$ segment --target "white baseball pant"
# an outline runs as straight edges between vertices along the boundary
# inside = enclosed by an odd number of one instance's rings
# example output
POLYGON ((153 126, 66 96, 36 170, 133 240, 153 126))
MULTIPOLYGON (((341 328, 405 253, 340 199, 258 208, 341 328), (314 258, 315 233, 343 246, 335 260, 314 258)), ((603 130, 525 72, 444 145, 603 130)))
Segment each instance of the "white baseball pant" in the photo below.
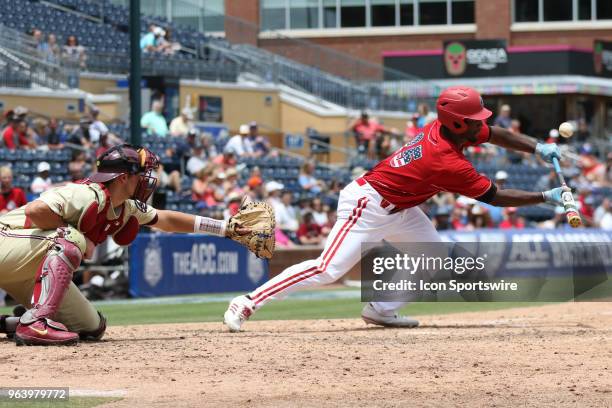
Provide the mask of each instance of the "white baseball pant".
MULTIPOLYGON (((361 244, 379 242, 383 240, 390 242, 441 242, 441 238, 429 219, 420 208, 414 207, 393 213, 389 212, 393 207, 372 187, 363 179, 357 179, 341 190, 337 211, 338 219, 329 235, 322 253, 317 259, 309 260, 291 266, 249 294, 258 309, 271 300, 283 298, 295 291, 331 283, 337 280, 350 270, 361 259, 361 244)), ((392 315, 408 302, 373 302, 374 308, 383 315, 392 315)))

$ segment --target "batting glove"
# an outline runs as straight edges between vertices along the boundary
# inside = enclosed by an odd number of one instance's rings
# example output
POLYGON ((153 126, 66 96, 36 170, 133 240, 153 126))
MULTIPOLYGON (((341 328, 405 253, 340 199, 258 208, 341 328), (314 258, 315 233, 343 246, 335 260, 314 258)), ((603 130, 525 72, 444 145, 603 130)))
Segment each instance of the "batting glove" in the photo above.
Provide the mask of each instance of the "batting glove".
POLYGON ((561 157, 560 150, 558 146, 554 143, 546 144, 538 143, 535 150, 536 154, 545 161, 549 163, 552 163, 553 156, 560 160, 561 157))
POLYGON ((562 195, 563 192, 565 191, 563 187, 558 187, 556 188, 542 192, 545 202, 557 206, 563 206, 562 195))

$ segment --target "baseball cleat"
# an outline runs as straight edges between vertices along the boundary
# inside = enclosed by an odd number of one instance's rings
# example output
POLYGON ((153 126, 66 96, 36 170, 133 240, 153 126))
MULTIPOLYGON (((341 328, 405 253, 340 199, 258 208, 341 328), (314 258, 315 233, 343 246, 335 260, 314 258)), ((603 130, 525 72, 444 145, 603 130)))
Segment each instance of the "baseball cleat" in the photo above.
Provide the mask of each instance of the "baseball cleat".
POLYGON ((418 321, 410 317, 398 315, 397 313, 391 316, 382 315, 375 310, 371 303, 368 303, 363 309, 361 315, 362 319, 368 324, 372 324, 386 327, 405 328, 413 328, 419 325, 418 321))
POLYGON ((224 315, 224 322, 228 327, 231 333, 240 331, 242 323, 248 319, 254 311, 254 303, 251 299, 244 295, 235 298, 230 302, 229 306, 224 315))
POLYGON ((42 319, 27 325, 20 323, 17 327, 15 334, 15 338, 17 346, 26 345, 65 345, 76 344, 79 339, 79 335, 69 331, 63 324, 47 319, 42 319))

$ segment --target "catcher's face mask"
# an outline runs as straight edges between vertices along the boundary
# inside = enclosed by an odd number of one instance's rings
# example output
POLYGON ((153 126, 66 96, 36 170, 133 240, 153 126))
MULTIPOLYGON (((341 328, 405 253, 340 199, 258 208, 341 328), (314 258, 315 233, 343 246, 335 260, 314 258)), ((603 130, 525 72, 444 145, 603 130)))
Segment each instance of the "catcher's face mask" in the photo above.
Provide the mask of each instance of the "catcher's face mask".
POLYGON ((157 187, 157 177, 153 176, 153 172, 159 165, 159 161, 156 155, 146 148, 124 144, 123 145, 115 146, 108 150, 99 157, 97 161, 98 172, 92 175, 89 180, 94 182, 103 183, 113 180, 123 174, 138 175, 140 177, 137 185, 131 198, 134 200, 137 207, 140 211, 145 212, 147 208, 146 203, 157 187))

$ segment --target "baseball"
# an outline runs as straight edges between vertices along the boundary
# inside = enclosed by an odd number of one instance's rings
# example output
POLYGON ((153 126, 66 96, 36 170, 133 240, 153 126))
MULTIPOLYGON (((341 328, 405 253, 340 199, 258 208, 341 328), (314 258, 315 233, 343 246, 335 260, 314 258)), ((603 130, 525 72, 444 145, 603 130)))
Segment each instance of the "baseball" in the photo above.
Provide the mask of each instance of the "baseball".
POLYGON ((563 122, 559 127, 559 133, 562 137, 566 138, 570 138, 573 135, 574 129, 572 124, 568 122, 563 122))

